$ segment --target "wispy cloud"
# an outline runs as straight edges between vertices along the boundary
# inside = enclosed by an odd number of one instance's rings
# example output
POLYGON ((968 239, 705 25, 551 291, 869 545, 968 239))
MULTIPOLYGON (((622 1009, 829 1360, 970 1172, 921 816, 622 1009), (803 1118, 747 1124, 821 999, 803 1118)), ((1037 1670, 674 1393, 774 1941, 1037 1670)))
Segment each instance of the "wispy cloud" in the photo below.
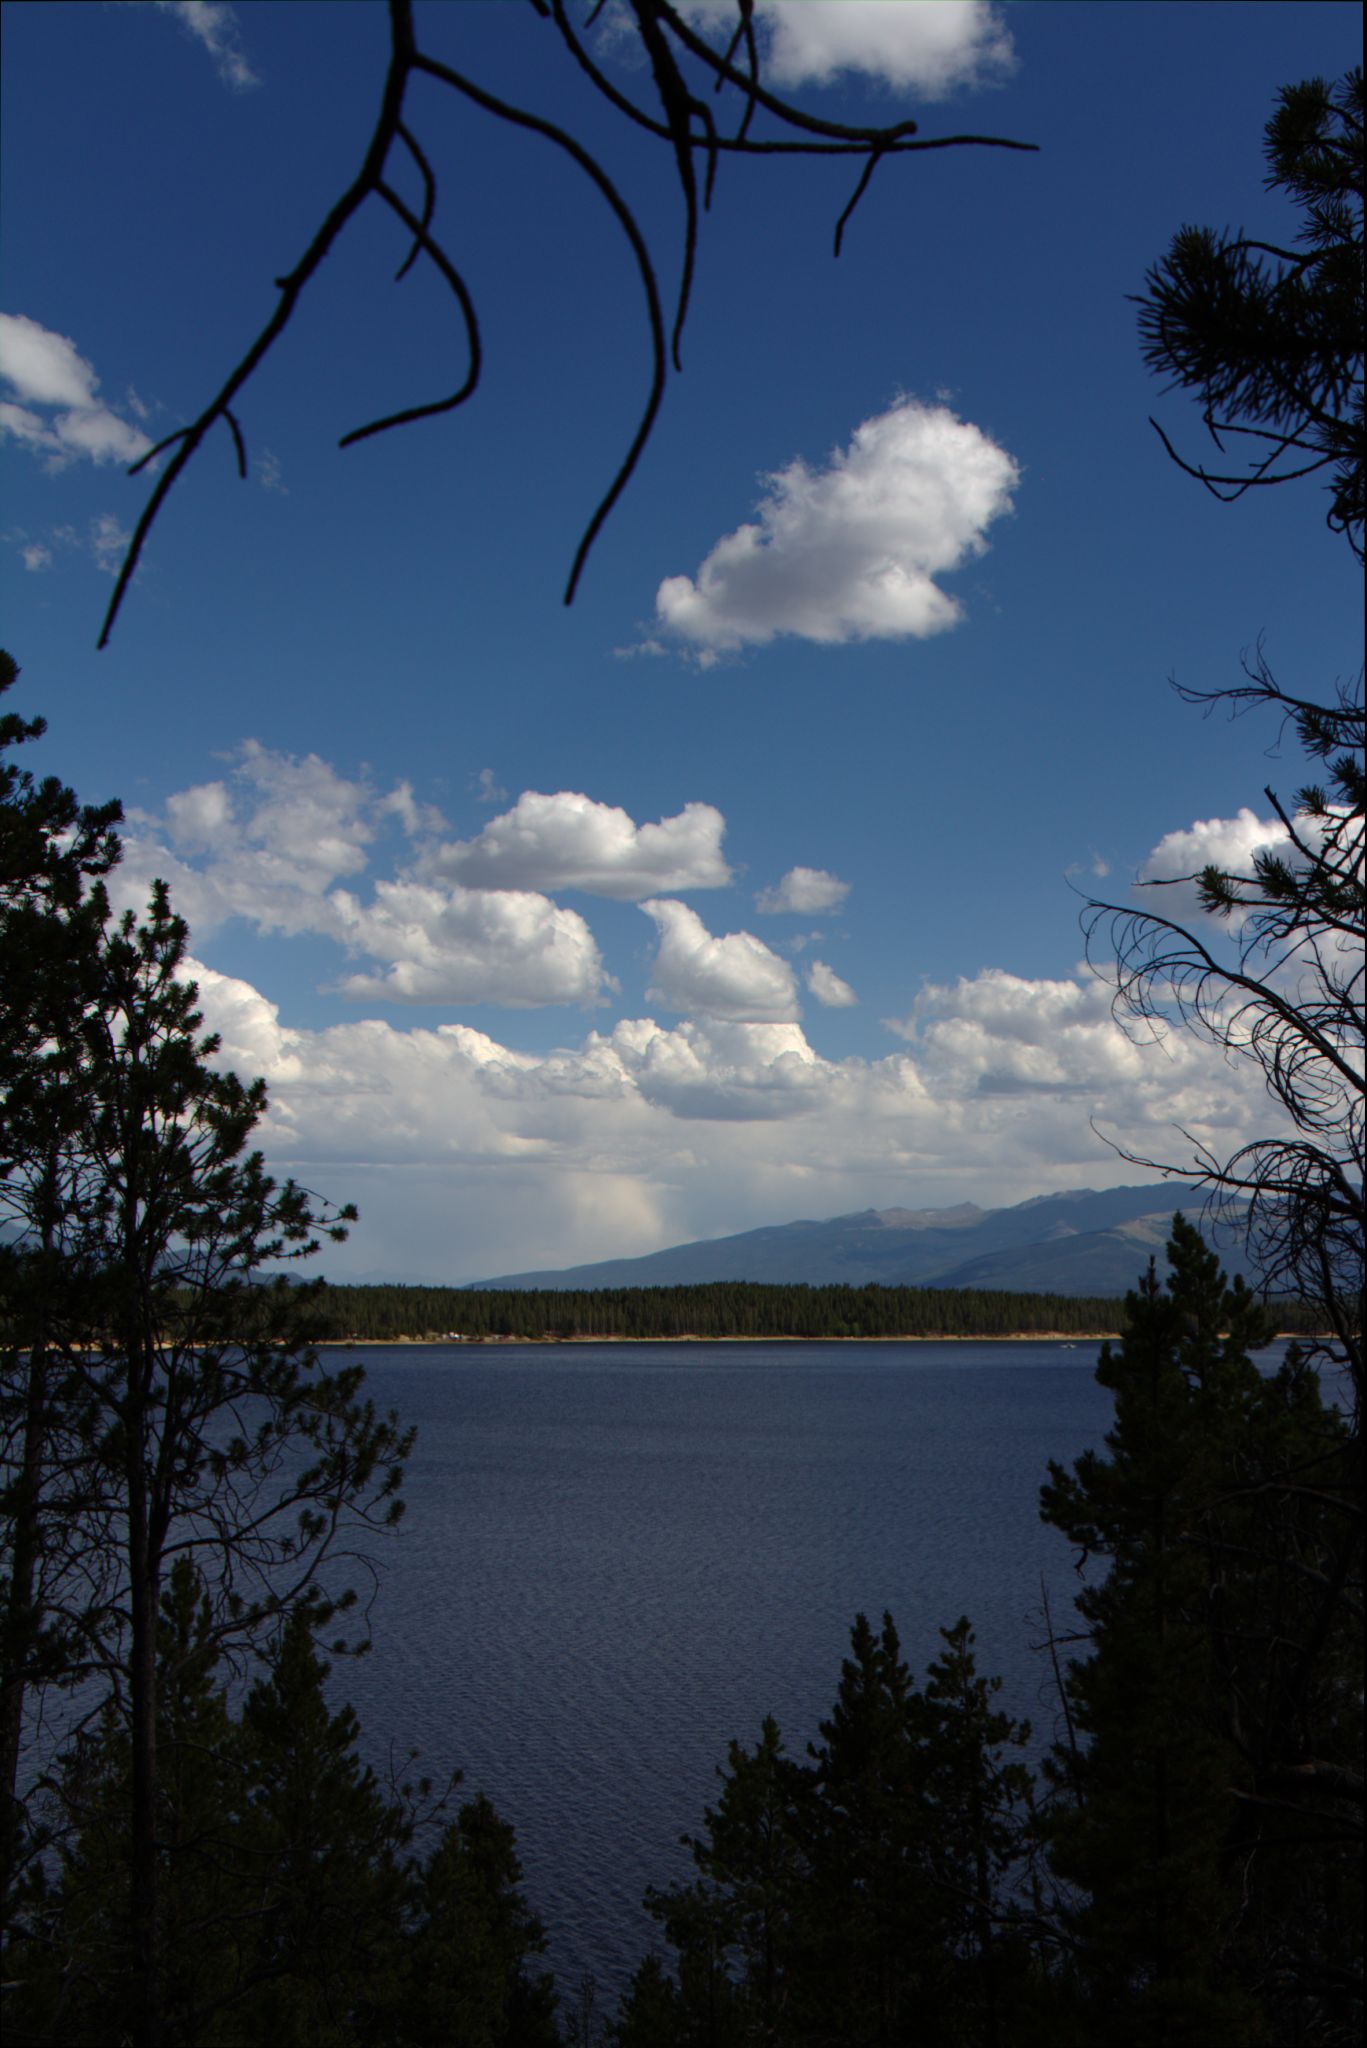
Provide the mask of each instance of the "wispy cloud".
POLYGON ((700 650, 704 658, 786 634, 829 645, 869 639, 924 638, 958 624, 963 608, 935 580, 986 550, 986 528, 1010 509, 1019 471, 1012 458, 976 426, 961 420, 947 407, 907 399, 859 426, 847 447, 833 452, 825 469, 813 471, 800 456, 770 477, 757 516, 717 542, 695 575, 666 577, 656 595, 660 625, 700 650))
POLYGON ((105 574, 112 576, 117 573, 131 539, 131 533, 113 513, 98 515, 91 521, 89 545, 97 567, 105 574))
POLYGON ((155 0, 161 11, 173 17, 210 55, 221 80, 233 90, 246 91, 260 85, 260 79, 253 70, 243 48, 240 26, 235 8, 224 0, 155 0))

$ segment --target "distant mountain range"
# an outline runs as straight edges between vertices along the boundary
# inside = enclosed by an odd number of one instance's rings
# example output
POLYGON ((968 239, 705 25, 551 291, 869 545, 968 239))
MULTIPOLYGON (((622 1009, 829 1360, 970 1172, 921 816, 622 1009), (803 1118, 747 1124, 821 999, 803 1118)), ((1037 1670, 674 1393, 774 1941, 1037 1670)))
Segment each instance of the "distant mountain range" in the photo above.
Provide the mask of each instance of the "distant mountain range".
MULTIPOLYGON (((1073 1191, 1038 1197, 1008 1208, 985 1210, 969 1203, 954 1208, 869 1210, 824 1221, 796 1221, 717 1239, 683 1244, 641 1257, 603 1261, 556 1271, 523 1272, 477 1283, 481 1286, 531 1289, 666 1286, 733 1280, 749 1282, 952 1287, 1118 1297, 1129 1291, 1154 1255, 1160 1264, 1174 1211, 1180 1207, 1200 1226, 1200 1197, 1184 1187, 1152 1186, 1073 1191)), ((1222 1242, 1217 1247, 1227 1271, 1248 1273, 1237 1246, 1222 1242)))

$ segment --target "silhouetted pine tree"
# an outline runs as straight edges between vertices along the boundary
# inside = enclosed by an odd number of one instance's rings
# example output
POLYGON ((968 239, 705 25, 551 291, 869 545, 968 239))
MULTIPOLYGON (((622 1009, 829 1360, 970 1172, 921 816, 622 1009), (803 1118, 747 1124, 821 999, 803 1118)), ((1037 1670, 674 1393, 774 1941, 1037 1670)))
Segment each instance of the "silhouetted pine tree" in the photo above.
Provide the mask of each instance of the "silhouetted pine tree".
POLYGON ((1085 1556, 1106 1560, 1107 1573, 1077 1597, 1091 1646, 1065 1679, 1078 1748, 1055 1753, 1054 1868, 1076 1892, 1071 1915, 1095 2037, 1143 2048, 1153 2041, 1239 2048, 1261 2040, 1346 2040, 1359 1934, 1337 1918, 1355 1897, 1345 1770, 1361 1741, 1361 1651, 1350 1598, 1343 1598, 1351 1444, 1295 1355, 1274 1379, 1260 1377, 1249 1353, 1267 1337, 1268 1319, 1238 1281, 1231 1289, 1193 1228, 1175 1218, 1166 1287, 1152 1269, 1127 1305, 1127 1330, 1117 1350, 1104 1349, 1097 1379, 1115 1392, 1115 1420, 1103 1451, 1085 1454, 1070 1472, 1053 1464, 1041 1511, 1085 1556))

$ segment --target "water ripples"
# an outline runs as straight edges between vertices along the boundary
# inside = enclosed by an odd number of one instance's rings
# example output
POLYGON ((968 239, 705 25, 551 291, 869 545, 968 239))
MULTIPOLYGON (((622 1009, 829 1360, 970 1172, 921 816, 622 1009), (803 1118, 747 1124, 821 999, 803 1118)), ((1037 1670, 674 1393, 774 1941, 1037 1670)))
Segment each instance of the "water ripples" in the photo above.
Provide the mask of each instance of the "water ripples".
POLYGON ((1037 1498, 1049 1456, 1069 1461, 1102 1437, 1111 1405, 1091 1377, 1095 1346, 891 1345, 469 1347, 362 1351, 372 1394, 420 1429, 405 1491, 408 1503, 375 1612, 375 1656, 338 1672, 376 1758, 415 1744, 434 1778, 457 1765, 515 1827, 528 1891, 551 1939, 548 1956, 567 1999, 586 1970, 598 1980, 605 2010, 654 1938, 642 1891, 688 1873, 679 1834, 699 1827, 730 1737, 752 1744, 770 1711, 799 1755, 832 1702, 854 1612, 892 1610, 916 1676, 939 1647, 936 1630, 967 1611, 977 1628, 981 1667, 1004 1675, 1003 1704, 1038 1721, 1047 1675, 1038 1656, 1041 1571, 1051 1580, 1056 1621, 1072 1597, 1072 1558, 1038 1521, 1037 1498))

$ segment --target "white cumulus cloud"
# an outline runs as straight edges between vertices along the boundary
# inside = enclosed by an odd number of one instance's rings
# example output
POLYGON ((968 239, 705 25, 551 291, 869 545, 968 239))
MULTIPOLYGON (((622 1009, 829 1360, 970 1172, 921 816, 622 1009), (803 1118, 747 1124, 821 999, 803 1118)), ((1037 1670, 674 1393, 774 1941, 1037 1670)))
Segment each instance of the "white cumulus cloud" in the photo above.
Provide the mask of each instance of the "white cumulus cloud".
POLYGON ((858 426, 847 448, 834 451, 825 469, 813 471, 800 456, 768 478, 757 516, 717 542, 693 578, 672 575, 658 586, 657 609, 661 624, 709 656, 789 634, 827 645, 867 639, 923 638, 951 627, 962 618, 962 606, 935 581, 985 550, 987 526, 1010 509, 1019 471, 1013 459, 976 426, 961 420, 947 407, 906 399, 858 426))
POLYGON ((245 54, 236 9, 226 0, 156 0, 160 9, 173 17, 210 55, 221 80, 235 90, 248 90, 261 83, 245 54))
POLYGON ((823 961, 813 960, 808 968, 805 977, 807 987, 818 1002, 825 1007, 838 1008, 856 1006, 858 999, 853 989, 823 961))
POLYGON ((647 1251, 667 1243, 874 1206, 1004 1205, 1052 1189, 1109 1185, 1138 1176, 1093 1134, 1088 1117, 1150 1157, 1176 1156, 1175 1122, 1223 1152, 1268 1123, 1267 1101, 1252 1063, 1229 1063, 1186 1033, 1131 1047, 1089 977, 1034 982, 992 971, 922 993, 906 1028, 912 1041, 887 1058, 827 1060, 792 1021, 630 1018, 547 1053, 519 1051, 464 1023, 400 1028, 368 1017, 312 1031, 287 1027, 275 1005, 246 983, 196 967, 207 1024, 223 1036, 222 1064, 268 1079, 272 1107, 261 1137, 272 1168, 362 1207, 362 1227, 331 1266, 463 1278, 647 1251))
POLYGON ((0 403, 0 431, 46 457, 50 468, 61 468, 82 456, 98 464, 111 461, 130 463, 140 459, 153 445, 144 433, 98 399, 99 378, 69 337, 53 332, 25 315, 0 314, 0 374, 15 396, 0 403))
POLYGON ((1145 882, 1184 880, 1210 865, 1234 873, 1250 873, 1257 853, 1277 851, 1289 846, 1289 833, 1279 818, 1260 819, 1250 807, 1243 807, 1233 819, 1218 818, 1197 821, 1190 827, 1169 832, 1158 843, 1141 868, 1139 879, 1145 882))
POLYGON ((384 797, 340 774, 317 755, 296 758, 247 742, 230 776, 174 793, 159 819, 132 813, 123 862, 112 880, 117 905, 141 910, 154 875, 168 881, 175 905, 201 940, 229 918, 242 917, 263 933, 315 934, 333 939, 353 957, 376 963, 380 972, 360 969, 340 979, 341 993, 353 998, 411 1003, 594 1004, 608 982, 594 937, 580 916, 529 890, 482 890, 411 875, 374 880, 367 896, 342 885, 365 873, 380 825, 392 816, 411 837, 439 827, 442 820, 401 782, 384 797))
POLYGON ((532 892, 440 888, 409 881, 379 881, 368 905, 341 889, 328 898, 329 926, 353 951, 390 964, 382 977, 360 972, 342 981, 343 992, 354 998, 383 998, 408 1003, 488 1002, 516 1007, 562 1003, 591 1004, 598 1001, 605 976, 599 951, 587 924, 578 914, 532 892))
POLYGON ((645 901, 639 907, 656 922, 660 943, 653 967, 650 996, 675 1012, 736 1021, 775 1022, 797 1018, 796 978, 790 966, 750 933, 740 932, 718 937, 709 933, 696 913, 681 902, 666 899, 645 901))
POLYGON ((759 892, 755 898, 756 908, 763 914, 788 914, 809 915, 840 910, 849 894, 851 886, 826 870, 797 866, 785 873, 777 885, 759 892))
MULTIPOLYGON (((1252 876, 1257 855, 1273 854, 1293 868, 1304 865, 1304 856, 1295 845, 1286 825, 1278 818, 1260 819, 1252 809, 1244 806, 1233 819, 1213 818, 1169 833, 1160 840, 1140 869, 1139 882, 1167 884, 1153 894, 1152 907, 1159 915, 1182 920, 1201 913, 1196 883, 1186 881, 1210 865, 1234 876, 1252 876)), ((1297 839, 1313 856, 1324 844, 1324 823, 1301 811, 1292 817, 1297 839)), ((1236 932, 1244 918, 1237 910, 1228 921, 1219 921, 1236 932)), ((1338 816, 1348 815, 1339 807, 1338 816)))
MULTIPOLYGON (((1016 68, 1011 36, 999 11, 985 0, 844 0, 757 0, 755 15, 764 39, 763 75, 771 85, 827 84, 844 71, 860 73, 927 99, 938 99, 959 88, 995 83, 1016 68)), ((687 0, 682 11, 697 24, 730 38, 736 19, 734 0, 687 0)))
POLYGON ((671 1031, 646 1018, 620 1024, 607 1044, 621 1065, 624 1079, 645 1103, 675 1118, 728 1123, 767 1123, 805 1116, 825 1105, 838 1085, 839 1069, 813 1051, 798 1023, 686 1019, 671 1031))
POLYGON ((676 816, 637 826, 626 811, 568 790, 549 795, 531 791, 522 793, 513 808, 492 819, 474 840, 446 844, 430 853, 428 866, 434 876, 484 888, 575 889, 628 902, 658 892, 726 886, 732 876, 720 850, 726 825, 721 813, 708 803, 690 802, 676 816))
POLYGON ((947 986, 929 984, 920 992, 907 1018, 886 1020, 889 1029, 915 1046, 920 1057, 958 1092, 1013 1094, 1039 1090, 1077 1094, 1130 1081, 1143 1070, 1145 1053, 1113 1020, 1109 985, 1086 971, 1069 980, 1029 979, 991 968, 947 986))

